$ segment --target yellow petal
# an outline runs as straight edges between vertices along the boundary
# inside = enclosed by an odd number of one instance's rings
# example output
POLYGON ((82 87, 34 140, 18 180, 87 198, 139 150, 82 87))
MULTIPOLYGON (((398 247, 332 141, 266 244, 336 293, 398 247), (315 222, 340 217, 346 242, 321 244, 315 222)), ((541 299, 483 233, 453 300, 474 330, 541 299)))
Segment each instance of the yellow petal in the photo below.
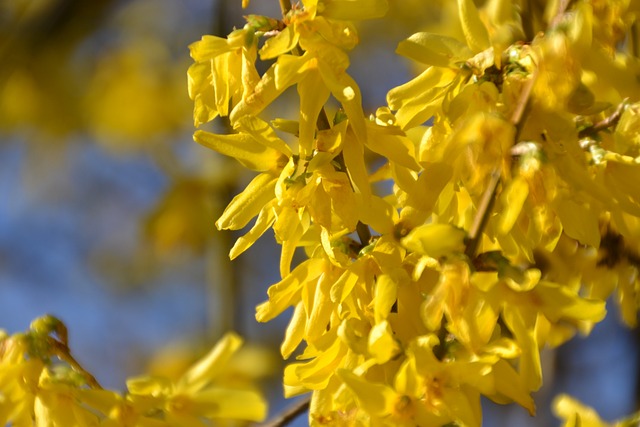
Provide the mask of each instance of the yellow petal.
POLYGON ((416 160, 416 148, 412 141, 397 127, 385 126, 381 126, 377 125, 373 122, 367 121, 367 137, 365 144, 369 149, 385 157, 391 161, 415 171, 421 169, 416 160))
POLYGON ((305 331, 308 341, 312 341, 320 336, 326 331, 334 306, 330 298, 330 291, 333 281, 330 275, 323 273, 318 280, 313 298, 313 305, 309 311, 309 313, 305 331))
POLYGON ((193 59, 198 62, 202 61, 206 61, 231 50, 231 46, 229 44, 227 39, 215 36, 207 35, 203 35, 200 41, 197 41, 189 45, 190 54, 193 59))
POLYGON ((194 133, 194 140, 200 144, 206 147, 214 150, 221 154, 234 158, 243 165, 249 169, 257 171, 264 171, 276 169, 279 165, 282 154, 275 150, 259 143, 250 135, 242 133, 226 135, 221 135, 199 130, 194 133))
POLYGON ((419 32, 400 42, 396 50, 398 54, 428 65, 432 65, 442 67, 450 67, 471 57, 472 53, 466 45, 451 37, 435 34, 423 32, 419 32))
POLYGON ((180 379, 177 385, 180 388, 192 390, 199 390, 208 383, 224 373, 224 369, 231 357, 241 346, 243 341, 241 337, 234 333, 226 333, 223 337, 214 347, 211 351, 192 366, 180 379))
POLYGON ((597 212, 582 204, 577 203, 572 200, 563 198, 557 201, 556 211, 561 220, 564 231, 567 235, 579 241, 580 243, 589 245, 598 248, 600 244, 600 237, 599 218, 597 212))
POLYGON ((398 289, 398 285, 389 274, 382 274, 376 280, 374 296, 374 312, 375 322, 378 324, 387 318, 394 303, 396 302, 398 289))
POLYGON ((384 364, 400 352, 399 346, 393 335, 393 332, 388 321, 384 320, 373 327, 369 333, 368 344, 368 350, 378 364, 384 364))
POLYGON ((360 90, 356 82, 344 71, 334 69, 331 65, 323 61, 319 61, 318 66, 324 82, 326 86, 331 92, 334 97, 340 102, 349 120, 349 122, 357 138, 361 141, 366 141, 366 130, 360 90))
POLYGON ((356 261, 351 267, 343 272, 343 273, 333 285, 330 292, 332 302, 343 302, 353 289, 356 284, 359 280, 358 270, 362 265, 364 261, 356 261))
POLYGON ((377 196, 371 196, 368 201, 363 198, 357 198, 359 217, 360 221, 370 226, 372 229, 381 234, 387 234, 393 231, 394 225, 398 218, 397 210, 385 200, 377 196))
POLYGON ((517 373, 507 361, 503 360, 499 360, 492 368, 496 392, 511 399, 527 409, 532 416, 535 414, 535 404, 529 392, 524 386, 517 373))
MULTIPOLYGON (((278 57, 276 64, 269 69, 274 71, 275 85, 278 90, 284 89, 299 81, 302 77, 303 72, 307 70, 309 66, 309 62, 314 59, 310 53, 306 52, 303 56, 287 55, 282 55, 278 57)), ((315 60, 312 64, 315 64, 315 60)))
MULTIPOLYGON (((290 85, 295 81, 287 81, 285 86, 276 86, 276 79, 274 66, 271 66, 263 75, 259 82, 257 83, 252 92, 244 95, 242 100, 238 102, 231 112, 230 117, 231 122, 234 123, 244 116, 256 116, 274 100, 290 85)), ((285 55, 279 58, 279 60, 289 55, 285 55)))
POLYGON ((329 90, 323 83, 321 75, 315 70, 310 70, 298 84, 297 89, 300 100, 299 142, 300 146, 300 155, 305 156, 311 153, 319 114, 329 97, 329 90))
POLYGON ((431 212, 441 193, 444 188, 450 181, 453 174, 453 169, 449 164, 438 162, 424 164, 424 169, 416 181, 410 185, 407 204, 420 210, 427 212, 431 212))
POLYGON ((268 289, 269 300, 259 305, 256 309, 256 320, 259 322, 266 322, 276 317, 292 304, 298 302, 293 300, 299 293, 303 285, 307 281, 316 279, 323 271, 325 264, 324 260, 312 258, 305 261, 299 265, 288 275, 282 280, 268 289))
POLYGON ((306 325, 306 314, 303 303, 299 302, 296 306, 290 321, 285 332, 285 336, 280 348, 281 353, 284 359, 288 358, 298 346, 302 340, 304 336, 306 325))
POLYGON ((561 394, 554 399, 552 405, 554 413, 560 417, 565 421, 564 427, 608 427, 609 424, 602 421, 595 410, 587 406, 565 394, 561 394))
POLYGON ((378 383, 373 383, 366 380, 345 369, 341 369, 337 373, 340 378, 352 391, 360 404, 369 414, 380 416, 384 416, 391 413, 397 396, 396 392, 390 387, 384 384, 378 383))
POLYGON ((417 253, 435 258, 452 254, 454 252, 464 252, 464 239, 466 234, 464 231, 449 224, 432 224, 434 223, 420 226, 414 229, 405 237, 401 241, 403 246, 409 250, 417 253))
POLYGON ((289 387, 302 386, 312 390, 320 390, 326 388, 335 373, 336 368, 340 365, 344 356, 347 351, 347 346, 337 337, 330 337, 332 340, 329 346, 316 355, 316 357, 305 363, 296 363, 285 367, 284 384, 289 387))
POLYGON ((361 141, 354 137, 353 133, 348 131, 347 134, 347 139, 343 146, 343 155, 349 176, 356 192, 362 194, 365 204, 371 196, 371 190, 369 182, 367 169, 364 160, 364 147, 361 141))
POLYGON ((287 157, 291 157, 291 149, 275 132, 268 123, 254 116, 246 116, 239 119, 234 125, 242 132, 250 135, 257 141, 265 146, 278 151, 287 157))
POLYGON ((203 123, 207 123, 219 115, 216 105, 215 93, 211 84, 212 74, 210 63, 197 63, 190 66, 188 70, 188 92, 190 97, 194 102, 194 124, 196 127, 203 123))
POLYGON ((507 234, 512 228, 520 214, 525 201, 528 195, 529 189, 528 185, 525 179, 520 176, 516 176, 513 180, 509 182, 507 186, 501 195, 503 209, 498 218, 498 231, 502 234, 507 234))
POLYGON ((195 406, 193 409, 196 414, 209 418, 218 418, 238 420, 261 421, 267 416, 267 403, 263 396, 257 392, 249 390, 228 389, 218 388, 209 388, 198 393, 191 398, 195 406))
POLYGON ((454 70, 437 67, 430 67, 417 77, 408 82, 389 91, 387 95, 387 101, 391 110, 397 110, 396 117, 398 125, 403 129, 413 127, 421 124, 425 122, 441 109, 442 105, 442 99, 448 88, 458 73, 454 70))
POLYGON ((274 198, 272 202, 266 205, 262 208, 254 225, 245 235, 237 239, 229 254, 230 259, 233 260, 245 251, 255 243, 273 223, 275 220, 275 215, 273 207, 275 200, 274 198))
POLYGON ((267 205, 274 197, 274 191, 277 178, 267 173, 263 173, 256 176, 247 186, 243 192, 234 197, 221 216, 216 222, 217 229, 230 229, 234 230, 241 229, 267 205))
POLYGON ((259 52, 261 60, 264 60, 276 58, 284 54, 289 52, 298 44, 299 34, 295 31, 293 26, 287 26, 284 30, 280 31, 277 35, 266 40, 259 52))
POLYGON ((473 1, 474 0, 458 0, 458 11, 463 31, 467 44, 472 51, 476 53, 486 50, 491 46, 489 38, 488 32, 481 20, 477 9, 473 1))

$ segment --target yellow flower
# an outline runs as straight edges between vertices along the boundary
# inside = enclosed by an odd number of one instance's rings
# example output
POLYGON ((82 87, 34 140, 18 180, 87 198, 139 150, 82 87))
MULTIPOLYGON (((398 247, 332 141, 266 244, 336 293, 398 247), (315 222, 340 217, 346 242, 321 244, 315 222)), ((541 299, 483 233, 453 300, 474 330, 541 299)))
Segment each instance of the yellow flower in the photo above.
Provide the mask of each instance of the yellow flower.
POLYGON ((584 405, 575 399, 563 394, 555 398, 552 404, 554 413, 564 421, 563 427, 610 427, 613 425, 603 421, 593 409, 584 405))
POLYGON ((94 413, 81 404, 81 397, 84 390, 79 389, 68 384, 63 381, 57 380, 50 370, 45 368, 40 377, 37 391, 34 403, 35 423, 36 427, 90 427, 99 425, 99 419, 94 413))
POLYGON ((496 364, 498 358, 490 357, 484 359, 452 359, 438 360, 433 353, 434 346, 438 345, 439 341, 433 334, 414 338, 408 347, 406 358, 397 370, 392 385, 366 379, 367 375, 358 375, 346 369, 339 370, 337 374, 353 393, 361 408, 371 417, 371 421, 390 426, 400 425, 415 426, 443 425, 449 422, 455 422, 468 427, 481 426, 480 392, 490 396, 502 394, 507 395, 533 410, 533 401, 526 393, 509 366, 496 364), (511 384, 506 381, 497 381, 499 377, 515 379, 511 384))
POLYGON ((229 360, 242 343, 241 337, 229 332, 216 345, 211 351, 194 365, 180 378, 175 383, 160 377, 139 377, 128 380, 127 384, 132 402, 136 404, 149 400, 157 407, 163 410, 169 423, 187 426, 203 425, 198 421, 199 416, 209 419, 233 419, 255 421, 260 421, 266 416, 267 406, 263 397, 254 390, 239 389, 217 382, 218 378, 222 375, 229 360))
POLYGON ((42 372, 45 368, 45 364, 38 358, 25 359, 28 349, 24 335, 18 334, 0 339, 0 424, 5 425, 9 424, 19 426, 31 426, 33 418, 33 407, 38 387, 38 382, 42 372))
POLYGON ((190 51, 195 63, 188 68, 188 80, 189 96, 194 102, 194 120, 195 126, 211 121, 216 117, 229 115, 229 105, 234 106, 244 97, 248 96, 253 90, 260 78, 254 65, 257 54, 257 39, 252 29, 247 27, 233 32, 225 39, 214 36, 203 36, 201 40, 190 45, 190 51))

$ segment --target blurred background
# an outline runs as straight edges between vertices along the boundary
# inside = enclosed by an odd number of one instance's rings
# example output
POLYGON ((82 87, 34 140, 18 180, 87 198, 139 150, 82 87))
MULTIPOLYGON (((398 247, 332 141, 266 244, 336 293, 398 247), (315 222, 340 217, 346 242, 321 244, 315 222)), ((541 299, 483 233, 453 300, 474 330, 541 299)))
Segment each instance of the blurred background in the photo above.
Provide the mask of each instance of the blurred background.
MULTIPOLYGON (((288 315, 264 325, 254 322, 254 306, 265 299, 267 286, 278 281, 279 252, 272 236, 264 236, 252 249, 231 264, 226 254, 239 234, 215 231, 214 223, 230 199, 252 178, 237 164, 193 143, 192 104, 187 95, 186 71, 191 62, 187 46, 205 34, 224 36, 236 26, 244 26, 243 13, 280 16, 277 0, 255 0, 244 13, 237 0, 0 0, 0 327, 11 333, 26 329, 33 318, 48 312, 62 319, 70 329, 71 348, 79 360, 107 387, 123 389, 125 378, 145 372, 172 373, 182 369, 230 329, 242 334, 248 343, 238 362, 252 369, 239 374, 263 379, 274 413, 284 405, 280 384, 282 365, 278 350, 288 315)), ((560 391, 569 392, 610 419, 632 412, 636 403, 639 353, 636 332, 621 329, 612 303, 612 315, 586 339, 578 339, 558 351, 545 353, 547 368, 546 385, 539 395, 539 419, 530 419, 522 409, 486 405, 487 426, 547 426, 556 424, 548 410, 550 399, 560 391)), ((394 54, 397 42, 426 27, 437 31, 454 1, 394 0, 388 18, 361 24, 361 45, 353 52, 350 72, 360 84, 367 113, 384 104, 387 90, 408 80, 417 70, 394 54)), ((306 425, 304 416, 295 425, 306 425)))

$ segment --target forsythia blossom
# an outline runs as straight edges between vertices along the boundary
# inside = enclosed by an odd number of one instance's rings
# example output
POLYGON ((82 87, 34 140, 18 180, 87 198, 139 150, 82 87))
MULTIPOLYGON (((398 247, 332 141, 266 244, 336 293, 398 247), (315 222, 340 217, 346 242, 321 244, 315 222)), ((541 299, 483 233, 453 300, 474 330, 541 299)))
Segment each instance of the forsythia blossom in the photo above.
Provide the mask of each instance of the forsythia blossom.
POLYGON ((51 315, 36 319, 28 332, 11 336, 0 335, 0 425, 50 427, 85 427, 102 425, 112 427, 159 427, 206 426, 218 421, 228 424, 235 420, 259 421, 265 418, 267 409, 265 399, 254 389, 225 383, 221 378, 226 365, 243 341, 233 333, 226 334, 209 353, 197 362, 177 381, 161 377, 140 377, 127 381, 128 392, 122 393, 103 389, 89 373, 83 370, 70 354, 66 339, 66 327, 51 315))
MULTIPOLYGON (((629 132, 636 116, 628 112, 613 136, 602 134, 598 124, 614 106, 632 97, 639 84, 599 86, 584 77, 591 69, 618 70, 605 53, 616 42, 596 31, 594 9, 581 2, 574 11, 560 11, 548 19, 546 31, 527 44, 520 43, 526 33, 511 1, 492 1, 479 11, 471 0, 456 2, 464 39, 421 32, 400 43, 397 52, 428 66, 417 78, 389 92, 387 106, 368 119, 363 115, 358 87, 346 72, 349 62, 346 52, 358 41, 354 27, 344 20, 373 17, 356 9, 387 8, 382 1, 304 1, 271 25, 276 34, 257 53, 263 59, 277 59, 258 81, 232 102, 231 121, 236 133, 220 136, 197 131, 195 140, 261 173, 231 203, 217 223, 219 228, 241 229, 257 214, 256 223, 230 253, 235 258, 271 226, 282 248, 281 281, 269 288, 269 300, 258 307, 256 319, 267 322, 289 307, 295 307, 281 350, 286 358, 304 341, 307 348, 284 372, 286 395, 313 391, 310 418, 311 424, 442 425, 452 422, 470 427, 481 425, 480 394, 500 403, 514 401, 535 412, 530 394, 542 384, 539 350, 546 344, 557 345, 571 337, 566 324, 586 332, 605 315, 604 300, 617 287, 628 323, 633 323, 638 306, 638 246, 640 203, 628 183, 640 180, 640 163, 629 132), (256 116, 292 84, 298 89, 300 112, 297 122, 278 117, 269 124, 256 116), (612 271, 604 292, 591 280, 579 280, 584 269, 604 270, 612 271), (392 179, 395 191, 386 197, 375 193, 372 183, 379 179, 392 179), (386 163, 372 176, 363 158, 368 151, 386 163), (324 107, 330 93, 340 102, 341 109, 331 121, 324 107), (576 269, 554 261, 572 244, 577 248, 571 255, 576 269), (309 259, 289 270, 295 247, 304 247, 309 259), (290 132, 299 140, 292 148, 276 135, 276 131, 290 132), (603 64, 588 60, 593 50, 602 51, 603 64), (485 204, 493 199, 495 216, 485 204), (550 92, 560 78, 563 86, 550 92)), ((214 110, 215 103, 200 104, 212 90, 218 100, 227 92, 216 85, 216 77, 190 94, 196 102, 196 122, 200 110, 214 110)), ((197 68, 202 61, 197 43, 191 48, 197 68)))
MULTIPOLYGON (((255 221, 230 252, 234 259, 271 228, 281 247, 280 280, 268 289, 268 300, 256 307, 257 321, 269 321, 293 306, 293 312, 280 349, 284 358, 305 347, 283 374, 286 396, 312 392, 309 422, 313 425, 481 425, 481 395, 499 403, 516 402, 535 414, 531 393, 542 387, 541 348, 561 344, 578 331, 586 333, 606 315, 605 300, 614 293, 627 323, 634 326, 640 304, 640 153, 637 135, 640 86, 636 78, 637 59, 618 49, 623 39, 630 36, 636 2, 547 2, 525 16, 516 1, 490 0, 479 10, 472 0, 458 0, 454 4, 462 34, 416 33, 400 43, 397 52, 425 67, 416 78, 389 91, 386 105, 367 117, 361 105, 360 89, 348 72, 350 51, 359 41, 353 21, 382 16, 388 7, 386 0, 304 0, 288 8, 284 1, 282 20, 250 15, 245 26, 225 39, 208 36, 190 46, 194 63, 189 72, 189 93, 195 104, 195 125, 227 115, 234 130, 226 135, 197 130, 193 139, 258 173, 215 222, 219 229, 240 230, 255 221), (292 86, 297 90, 298 116, 280 118, 270 104, 292 86), (272 60, 270 67, 258 77, 254 61, 272 60), (293 253, 302 248, 307 258, 292 268, 293 253), (392 181, 391 192, 379 192, 377 181, 392 181), (330 96, 339 102, 338 112, 329 107, 330 96)), ((173 394, 154 382, 155 398, 170 399, 173 394)), ((192 400, 200 393, 188 388, 192 400)), ((567 404, 559 405, 565 418, 567 404)))

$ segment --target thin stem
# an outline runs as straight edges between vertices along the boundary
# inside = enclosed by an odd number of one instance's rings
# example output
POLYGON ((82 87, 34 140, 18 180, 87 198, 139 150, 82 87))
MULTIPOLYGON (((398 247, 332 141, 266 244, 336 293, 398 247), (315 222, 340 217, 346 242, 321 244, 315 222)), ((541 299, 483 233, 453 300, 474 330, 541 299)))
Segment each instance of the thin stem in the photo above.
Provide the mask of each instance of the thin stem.
POLYGON ((614 112, 610 116, 606 117, 602 120, 586 128, 581 130, 578 135, 579 138, 593 137, 599 132, 613 126, 617 125, 627 105, 627 101, 626 99, 621 103, 620 103, 614 112))
POLYGON ((326 111, 324 107, 322 107, 317 119, 317 126, 318 130, 327 130, 331 129, 331 125, 328 118, 326 111))
POLYGON ((498 169, 495 169, 491 174, 489 184, 486 189, 481 200, 479 207, 469 232, 465 253, 470 259, 473 259, 481 238, 482 232, 488 221, 494 203, 497 196, 497 189, 500 182, 500 173, 498 169))
POLYGON ((368 246, 371 240, 371 232, 368 226, 362 222, 358 221, 356 228, 356 231, 360 241, 362 247, 368 246))
POLYGON ((272 419, 261 425, 261 427, 279 427, 284 426, 292 422, 296 418, 303 413, 308 410, 310 406, 311 396, 308 396, 303 399, 298 400, 292 404, 272 419))
MULTIPOLYGON (((465 254, 471 259, 473 259, 481 238, 482 232, 487 223, 494 203, 498 193, 498 188, 501 181, 500 174, 498 169, 494 169, 491 174, 488 186, 484 194, 470 230, 466 245, 465 254)), ((518 141, 530 107, 531 94, 537 77, 537 71, 534 71, 529 81, 521 93, 517 104, 510 119, 511 123, 516 127, 516 134, 514 138, 514 143, 518 141)), ((559 22, 573 0, 561 0, 557 13, 548 26, 551 28, 559 22)), ((608 120, 606 124, 609 126, 612 120, 608 120)))
MULTIPOLYGON (((482 235, 482 231, 486 225, 497 196, 497 190, 501 181, 499 169, 494 169, 491 174, 489 183, 484 193, 470 229, 466 245, 465 254, 471 259, 473 259, 482 235)), ((531 78, 522 92, 510 119, 510 121, 516 128, 516 133, 514 139, 514 143, 518 140, 524 124, 526 116, 530 108, 530 102, 532 90, 537 76, 535 71, 531 78)))
POLYGON ((567 10, 572 2, 572 0, 561 0, 558 6, 558 10, 556 14, 549 24, 549 28, 551 28, 555 27, 559 24, 567 10))
POLYGON ((638 22, 637 20, 631 25, 630 32, 630 40, 631 52, 634 57, 637 58, 640 56, 640 47, 638 41, 638 22))
POLYGON ((534 18, 532 0, 526 0, 523 4, 523 8, 521 14, 521 19, 523 27, 524 35, 526 40, 531 40, 534 36, 534 27, 533 29, 534 18))
POLYGON ((286 16, 286 15, 292 8, 290 1, 291 0, 279 0, 282 13, 283 17, 286 16))
POLYGON ((92 374, 89 373, 71 354, 69 347, 61 342, 51 337, 49 342, 54 350, 56 356, 61 360, 67 363, 77 372, 83 376, 90 387, 94 389, 103 389, 103 388, 92 374))

